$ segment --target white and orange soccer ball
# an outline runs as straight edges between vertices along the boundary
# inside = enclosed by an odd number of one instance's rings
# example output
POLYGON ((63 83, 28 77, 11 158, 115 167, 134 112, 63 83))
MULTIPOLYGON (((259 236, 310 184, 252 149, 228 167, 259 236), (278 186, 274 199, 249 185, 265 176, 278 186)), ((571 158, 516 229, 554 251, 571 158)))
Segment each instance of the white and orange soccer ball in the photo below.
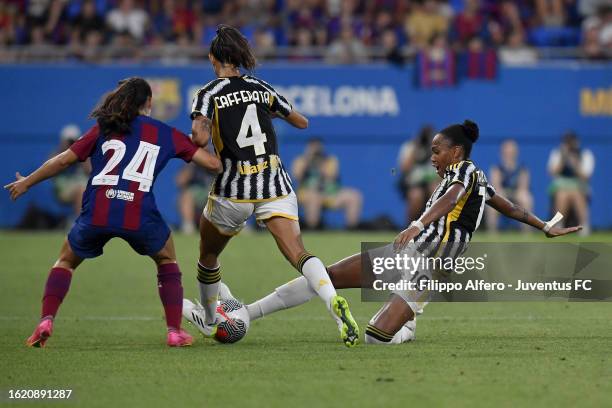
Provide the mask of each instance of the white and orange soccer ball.
POLYGON ((234 343, 244 338, 248 331, 250 323, 249 314, 245 306, 239 301, 235 299, 226 299, 221 301, 217 307, 217 331, 214 337, 216 340, 222 343, 234 343))

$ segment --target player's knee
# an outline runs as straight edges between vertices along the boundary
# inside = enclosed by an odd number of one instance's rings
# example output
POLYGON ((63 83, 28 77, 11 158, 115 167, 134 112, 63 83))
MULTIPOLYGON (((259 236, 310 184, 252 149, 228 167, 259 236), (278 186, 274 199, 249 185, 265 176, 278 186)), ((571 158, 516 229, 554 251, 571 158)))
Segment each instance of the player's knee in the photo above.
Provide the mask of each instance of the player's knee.
POLYGON ((54 264, 54 267, 62 268, 66 269, 71 270, 75 269, 82 261, 72 250, 67 243, 62 249, 58 258, 54 264))
POLYGON ((176 263, 176 256, 172 239, 172 237, 170 236, 160 251, 153 255, 151 257, 155 263, 159 266, 170 263, 176 263))
POLYGON ((175 263, 176 263, 176 258, 167 253, 161 252, 152 257, 154 261, 157 265, 159 267, 164 264, 175 263))

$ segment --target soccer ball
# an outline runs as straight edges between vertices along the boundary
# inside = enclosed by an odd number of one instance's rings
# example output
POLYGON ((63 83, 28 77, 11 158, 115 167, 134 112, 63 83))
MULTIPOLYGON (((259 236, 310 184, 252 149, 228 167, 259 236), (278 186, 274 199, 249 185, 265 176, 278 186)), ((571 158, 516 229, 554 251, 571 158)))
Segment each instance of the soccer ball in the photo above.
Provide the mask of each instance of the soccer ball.
POLYGON ((234 343, 242 339, 247 333, 250 323, 249 315, 247 309, 242 303, 235 299, 227 299, 221 301, 217 308, 217 330, 214 339, 222 343, 234 343))

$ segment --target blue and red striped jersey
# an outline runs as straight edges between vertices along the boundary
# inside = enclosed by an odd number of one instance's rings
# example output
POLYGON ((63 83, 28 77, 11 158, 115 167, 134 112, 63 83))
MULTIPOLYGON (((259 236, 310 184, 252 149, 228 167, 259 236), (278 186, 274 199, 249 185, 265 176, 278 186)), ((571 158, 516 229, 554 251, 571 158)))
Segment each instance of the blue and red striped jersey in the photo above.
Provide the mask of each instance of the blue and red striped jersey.
POLYGON ((70 148, 81 161, 91 158, 92 171, 83 199, 80 221, 90 225, 131 230, 138 230, 148 223, 162 221, 162 217, 156 206, 153 188, 156 179, 170 159, 177 157, 189 162, 198 148, 187 135, 159 121, 146 116, 137 116, 131 124, 131 132, 124 134, 111 134, 105 137, 101 132, 98 125, 93 126, 77 141, 70 148))

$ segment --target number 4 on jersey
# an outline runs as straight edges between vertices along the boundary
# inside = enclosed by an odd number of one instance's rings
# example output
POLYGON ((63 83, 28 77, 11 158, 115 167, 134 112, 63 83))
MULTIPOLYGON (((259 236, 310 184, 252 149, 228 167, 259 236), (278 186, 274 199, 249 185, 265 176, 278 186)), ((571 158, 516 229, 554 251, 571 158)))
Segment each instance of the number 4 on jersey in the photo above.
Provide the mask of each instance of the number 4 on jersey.
POLYGON ((138 150, 126 167, 123 173, 123 178, 127 180, 138 182, 140 191, 149 192, 153 182, 155 165, 159 152, 160 146, 152 144, 147 142, 141 141, 138 150), (143 170, 139 171, 140 167, 143 170))
POLYGON ((255 104, 249 104, 247 107, 246 112, 243 118, 238 136, 236 140, 239 147, 242 148, 253 146, 256 156, 265 154, 265 142, 267 141, 266 134, 262 132, 258 118, 255 104), (247 137, 249 129, 251 129, 251 136, 247 137))

